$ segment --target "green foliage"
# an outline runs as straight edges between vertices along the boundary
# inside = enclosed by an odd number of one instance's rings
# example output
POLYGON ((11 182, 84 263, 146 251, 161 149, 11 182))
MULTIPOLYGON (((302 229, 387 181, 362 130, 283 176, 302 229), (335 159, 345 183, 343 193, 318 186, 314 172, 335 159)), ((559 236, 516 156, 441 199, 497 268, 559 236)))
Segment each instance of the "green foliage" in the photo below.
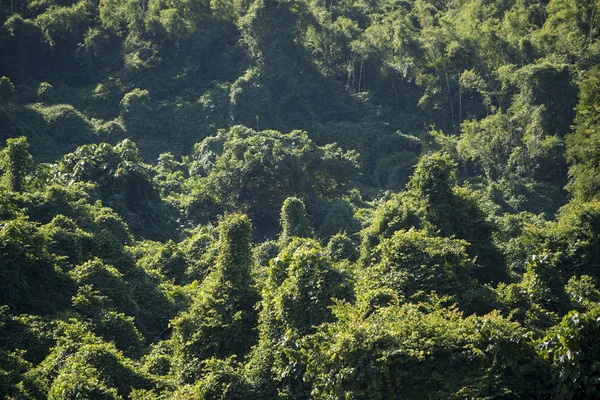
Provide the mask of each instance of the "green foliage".
POLYGON ((345 259, 352 261, 356 261, 357 253, 355 245, 352 241, 345 233, 339 233, 332 236, 327 245, 327 252, 333 261, 340 261, 345 259))
POLYGON ((600 127, 600 98, 598 94, 600 87, 600 71, 593 69, 587 74, 585 79, 580 84, 580 95, 579 103, 576 109, 577 113, 575 121, 576 131, 567 137, 567 150, 566 155, 571 165, 569 169, 570 182, 568 187, 574 195, 585 200, 598 199, 599 190, 597 180, 597 175, 599 156, 596 150, 599 135, 598 131, 600 127))
POLYGON ((308 337, 302 342, 298 358, 308 363, 306 378, 311 384, 313 398, 321 399, 330 398, 442 398, 483 397, 503 398, 544 396, 548 377, 548 370, 535 351, 534 343, 522 328, 494 313, 479 317, 465 318, 454 308, 423 312, 418 305, 402 305, 396 304, 378 309, 368 316, 361 315, 346 304, 339 304, 336 309, 343 322, 323 325, 315 335, 308 337))
POLYGON ((32 389, 36 391, 36 397, 61 398, 76 398, 83 396, 93 398, 122 398, 128 395, 132 387, 147 388, 151 385, 149 378, 140 369, 136 362, 126 358, 113 344, 105 343, 91 332, 88 325, 74 319, 62 321, 56 321, 53 332, 56 342, 49 354, 43 361, 28 373, 33 384, 32 389))
POLYGON ((282 243, 288 242, 294 237, 310 237, 313 235, 313 231, 309 223, 303 200, 293 197, 288 197, 283 203, 281 210, 281 215, 280 219, 283 230, 281 236, 282 243))
POLYGON ((600 205, 596 201, 585 203, 573 201, 562 209, 557 221, 537 227, 531 226, 526 230, 525 235, 532 252, 547 252, 555 255, 557 268, 561 271, 564 280, 571 276, 588 275, 594 278, 598 278, 598 253, 600 249, 598 239, 600 205))
POLYGON ((571 73, 566 65, 549 62, 541 62, 518 69, 509 65, 498 70, 498 76, 509 93, 513 94, 511 107, 505 112, 500 111, 481 119, 463 122, 461 129, 462 133, 456 147, 459 158, 473 169, 473 181, 479 183, 483 180, 476 175, 483 173, 488 184, 494 182, 498 184, 488 186, 504 193, 495 195, 504 199, 498 199, 500 204, 505 202, 516 211, 547 212, 553 213, 565 199, 561 189, 565 183, 565 165, 563 136, 568 132, 573 116, 565 111, 574 108, 576 91, 572 82, 571 73), (548 200, 556 204, 549 207, 548 200), (536 197, 542 197, 541 201, 537 201, 536 197), (528 192, 521 194, 524 188, 528 192))
POLYGON ((73 288, 66 275, 59 267, 57 258, 48 252, 44 236, 39 230, 38 225, 21 216, 1 223, 0 231, 0 304, 9 306, 16 312, 28 312, 44 314, 58 308, 63 307, 70 292, 73 288), (49 297, 53 301, 48 301, 49 297))
POLYGON ((261 268, 269 266, 271 260, 277 256, 279 252, 280 248, 276 241, 265 241, 259 245, 254 248, 253 253, 254 258, 255 262, 254 263, 256 267, 261 268))
POLYGON ((493 223, 488 217, 489 207, 481 196, 468 187, 458 187, 455 182, 456 166, 453 160, 446 154, 434 153, 422 157, 408 186, 408 191, 393 197, 388 201, 381 204, 375 212, 371 225, 364 230, 361 253, 361 262, 374 264, 379 261, 380 255, 375 248, 384 238, 389 238, 397 231, 414 227, 427 231, 431 236, 440 235, 448 238, 453 235, 469 242, 469 254, 476 256, 482 268, 473 270, 474 276, 485 281, 499 281, 505 278, 506 270, 502 267, 504 263, 492 241, 493 223))
POLYGON ((563 280, 560 272, 547 254, 544 254, 539 256, 533 255, 530 260, 526 265, 526 271, 523 277, 522 285, 531 299, 533 303, 541 306, 551 311, 559 310, 569 305, 565 295, 563 285, 563 280))
POLYGON ((65 156, 61 162, 59 169, 65 176, 65 181, 74 180, 99 180, 103 170, 108 170, 110 175, 105 178, 106 179, 111 177, 118 178, 136 170, 143 171, 137 148, 131 141, 124 140, 115 147, 105 143, 100 145, 92 145, 80 147, 76 152, 65 156))
POLYGON ((451 195, 452 188, 456 183, 456 163, 446 154, 435 153, 430 155, 426 155, 421 158, 415 169, 414 175, 411 179, 411 186, 418 194, 423 199, 433 205, 439 204, 448 200, 451 195))
POLYGON ((598 387, 600 380, 597 370, 597 355, 600 348, 598 341, 599 318, 597 306, 586 313, 572 311, 565 315, 560 323, 549 331, 542 344, 543 355, 552 363, 553 370, 556 383, 554 395, 558 398, 570 399, 579 398, 596 398, 598 394, 598 387))
POLYGON ((247 211, 264 234, 269 233, 277 227, 273 216, 279 213, 282 204, 287 197, 296 195, 332 198, 338 196, 346 190, 350 181, 356 174, 356 161, 357 155, 353 152, 343 152, 339 147, 332 145, 320 147, 310 140, 306 132, 294 131, 289 134, 284 134, 274 131, 255 132, 251 129, 237 126, 226 132, 222 130, 216 138, 208 138, 195 147, 191 171, 207 177, 198 179, 192 189, 192 195, 198 192, 197 186, 205 187, 219 203, 230 209, 247 211))
POLYGON ((368 266, 358 275, 357 292, 366 293, 382 290, 389 290, 402 298, 421 298, 423 294, 434 292, 458 302, 461 309, 467 312, 476 312, 489 311, 491 304, 490 297, 473 282, 469 276, 478 267, 467 253, 467 242, 450 238, 431 237, 427 232, 412 229, 407 231, 399 230, 390 238, 382 240, 374 249, 378 262, 368 266))
POLYGON ((13 397, 30 398, 31 394, 26 391, 23 387, 24 375, 31 365, 23 359, 18 352, 7 352, 3 350, 0 350, 0 395, 9 398, 13 397))
MULTIPOLYGON (((79 286, 89 285, 89 289, 93 291, 97 291, 96 293, 85 290, 90 294, 94 294, 94 298, 99 294, 108 304, 117 308, 125 312, 130 315, 137 311, 137 306, 131 297, 131 293, 123 279, 123 274, 113 267, 105 264, 100 259, 94 259, 76 267, 71 273, 74 280, 79 286)), ((80 290, 75 303, 83 307, 95 305, 80 290)))
POLYGON ((570 129, 570 125, 574 116, 572 111, 576 104, 577 91, 572 78, 572 73, 569 69, 569 65, 548 60, 543 60, 523 67, 511 73, 507 73, 512 67, 508 66, 499 74, 501 79, 506 78, 502 75, 507 72, 506 80, 519 89, 519 94, 515 96, 514 102, 511 107, 518 118, 525 110, 540 108, 540 128, 549 134, 558 134, 563 137, 570 129))
POLYGON ((248 367, 248 372, 257 385, 261 396, 268 398, 276 395, 278 391, 294 398, 304 397, 307 389, 303 381, 303 363, 292 363, 290 359, 292 353, 297 349, 298 341, 302 335, 313 332, 317 325, 333 320, 330 307, 335 299, 352 298, 351 288, 345 275, 333 267, 325 252, 318 243, 310 239, 295 238, 280 251, 279 255, 270 262, 266 282, 263 287, 259 318, 259 342, 252 352, 248 367))
POLYGON ((50 223, 45 225, 40 228, 46 238, 48 246, 48 250, 52 253, 60 257, 66 257, 69 263, 76 264, 80 264, 90 253, 88 246, 92 241, 91 234, 78 227, 74 220, 61 214, 57 214, 50 223))
POLYGON ((219 250, 219 246, 215 229, 207 226, 201 228, 199 232, 195 232, 182 243, 189 266, 185 272, 187 277, 191 280, 195 280, 202 281, 210 272, 216 261, 219 250))
POLYGON ((180 395, 184 394, 190 398, 211 400, 222 399, 240 400, 245 399, 253 399, 253 388, 247 377, 244 376, 239 367, 232 358, 221 360, 212 358, 205 361, 203 368, 205 372, 204 376, 200 379, 187 394, 185 388, 175 395, 180 395))
MULTIPOLYGON (((134 143, 126 139, 114 146, 105 143, 98 145, 88 145, 80 147, 73 153, 65 155, 57 167, 60 172, 59 181, 68 184, 76 182, 91 182, 96 183, 101 198, 105 204, 117 210, 131 226, 137 234, 150 238, 164 238, 172 228, 165 219, 168 208, 163 204, 157 191, 150 178, 148 169, 142 162, 138 154, 138 150, 134 143)), ((118 237, 119 240, 125 240, 125 237, 118 237)))
POLYGON ((11 81, 8 77, 4 76, 3 76, 1 77, 0 78, 0 99, 5 102, 11 100, 14 94, 15 90, 13 85, 11 81))
POLYGON ((597 158, 600 4, 597 0, 508 1, 290 0, 0 0, 0 139, 7 142, 0 152, 0 368, 0 398, 254 399, 449 398, 594 398, 598 392, 597 352, 600 255, 597 158), (567 206, 566 184, 573 198, 567 206))
POLYGON ((444 236, 456 235, 457 238, 467 240, 470 244, 470 253, 478 258, 479 263, 485 267, 476 274, 482 280, 498 281, 505 278, 506 270, 500 266, 504 264, 501 256, 493 245, 491 234, 494 229, 493 222, 489 221, 487 206, 481 196, 467 187, 459 187, 454 185, 456 166, 449 156, 436 154, 422 157, 409 184, 412 190, 423 204, 425 208, 424 219, 444 236))
POLYGON ((579 60, 584 63, 593 62, 597 53, 599 36, 599 28, 596 23, 597 1, 572 1, 560 0, 548 5, 547 10, 549 15, 538 35, 538 39, 541 43, 541 48, 547 52, 553 51, 566 58, 579 60))
POLYGON ((420 228, 422 222, 424 210, 421 204, 413 198, 405 193, 393 195, 391 199, 381 203, 376 209, 372 219, 371 225, 366 232, 366 236, 380 236, 386 238, 391 237, 393 233, 401 229, 408 229, 411 227, 420 228))
POLYGON ((527 163, 528 160, 521 160, 518 153, 508 153, 519 146, 523 146, 518 128, 512 126, 510 119, 505 115, 497 114, 478 121, 463 122, 461 139, 457 146, 457 150, 461 156, 477 163, 481 168, 488 179, 495 180, 499 179, 510 173, 528 173, 526 169, 532 162, 527 163))
POLYGON ((131 250, 136 253, 137 262, 144 270, 156 272, 169 278, 179 283, 183 281, 189 262, 185 254, 176 243, 171 240, 163 243, 147 241, 138 243, 131 250))
MULTIPOLYGON (((31 110, 39 114, 43 119, 44 126, 43 129, 55 140, 60 143, 68 142, 72 142, 71 146, 88 142, 91 136, 91 124, 83 114, 71 105, 64 104, 48 105, 36 104, 31 106, 31 110)), ((52 96, 53 89, 47 86, 42 89, 41 98, 45 100, 52 96)), ((60 154, 64 154, 65 149, 63 147, 60 154)))
POLYGON ((68 7, 51 6, 42 13, 36 17, 36 23, 42 30, 46 39, 51 46, 56 46, 58 42, 64 42, 69 40, 71 35, 79 36, 83 34, 89 22, 89 4, 83 0, 68 7))
POLYGON ((172 341, 175 351, 175 357, 177 361, 175 373, 178 380, 185 382, 193 382, 201 376, 202 360, 212 357, 224 358, 233 355, 243 357, 248 351, 255 340, 253 329, 256 323, 255 303, 258 299, 253 287, 250 268, 252 263, 250 242, 251 236, 250 220, 243 214, 230 214, 219 223, 219 251, 215 266, 193 295, 189 309, 171 321, 173 332, 172 341))
POLYGON ((515 273, 522 270, 527 260, 531 255, 531 243, 524 233, 526 229, 543 226, 546 222, 542 215, 537 215, 525 212, 517 214, 506 213, 495 218, 497 230, 492 235, 495 247, 500 250, 506 262, 506 264, 510 272, 515 273))
POLYGON ((113 347, 106 344, 100 343, 96 344, 85 344, 81 346, 72 354, 62 353, 60 363, 55 365, 57 375, 49 389, 48 394, 49 399, 77 398, 81 396, 88 398, 121 398, 129 393, 132 386, 148 386, 149 382, 134 370, 135 364, 125 358, 113 347))
POLYGON ((121 116, 124 120, 126 124, 144 123, 148 118, 150 114, 149 103, 150 99, 148 91, 137 88, 125 94, 120 102, 121 116))
POLYGON ((585 310, 587 310, 600 301, 600 292, 597 287, 596 281, 588 275, 583 275, 578 278, 574 276, 570 278, 568 282, 565 286, 565 291, 569 296, 573 304, 578 306, 585 310))
POLYGON ((97 319, 95 332, 105 340, 114 343, 118 349, 129 355, 135 356, 141 353, 143 338, 135 325, 133 317, 115 311, 110 310, 106 311, 102 311, 99 316, 92 316, 97 319))
POLYGON ((39 99, 46 102, 52 99, 52 95, 54 90, 54 86, 47 82, 41 82, 39 86, 37 92, 37 94, 39 99))
POLYGON ((24 314, 22 315, 12 315, 8 306, 2 306, 0 309, 0 330, 4 339, 2 346, 0 346, 0 350, 8 352, 15 352, 14 356, 23 359, 23 363, 39 363, 48 355, 49 349, 53 343, 53 339, 49 322, 43 318, 36 316, 24 314))
POLYGON ((360 222, 354 217, 354 207, 347 200, 337 199, 330 203, 325 210, 326 212, 319 227, 319 236, 325 240, 341 232, 345 232, 351 235, 357 234, 360 229, 360 222))
POLYGON ((24 181, 29 174, 31 174, 34 164, 33 159, 28 150, 29 146, 26 137, 21 137, 13 139, 8 139, 5 147, 0 155, 0 159, 2 162, 2 169, 4 170, 3 179, 7 184, 9 189, 16 192, 21 192, 23 189, 24 181))
POLYGON ((168 281, 166 277, 155 270, 147 269, 147 266, 138 261, 136 268, 129 272, 127 276, 128 286, 131 290, 132 298, 139 310, 133 315, 136 327, 147 341, 144 344, 155 341, 165 336, 169 322, 187 303, 188 295, 184 290, 168 281))
POLYGON ((105 260, 119 264, 123 263, 123 253, 122 255, 123 246, 129 242, 131 238, 128 227, 120 217, 110 208, 103 208, 94 216, 93 223, 93 228, 95 235, 93 236, 92 243, 94 253, 105 260))
POLYGON ((392 190, 402 190, 408 182, 413 169, 418 160, 418 154, 421 147, 421 143, 416 138, 405 135, 398 134, 389 136, 381 139, 377 146, 381 148, 381 152, 375 152, 376 159, 373 174, 374 181, 382 187, 392 190))
POLYGON ((263 297, 266 302, 264 316, 270 315, 276 315, 285 329, 293 329, 303 333, 331 318, 329 307, 332 303, 332 298, 340 298, 346 295, 346 284, 342 276, 330 266, 330 262, 326 256, 324 250, 314 241, 307 239, 296 239, 280 251, 279 256, 273 261, 269 271, 268 283, 263 292, 263 297), (269 307, 276 307, 280 310, 265 310, 269 307))

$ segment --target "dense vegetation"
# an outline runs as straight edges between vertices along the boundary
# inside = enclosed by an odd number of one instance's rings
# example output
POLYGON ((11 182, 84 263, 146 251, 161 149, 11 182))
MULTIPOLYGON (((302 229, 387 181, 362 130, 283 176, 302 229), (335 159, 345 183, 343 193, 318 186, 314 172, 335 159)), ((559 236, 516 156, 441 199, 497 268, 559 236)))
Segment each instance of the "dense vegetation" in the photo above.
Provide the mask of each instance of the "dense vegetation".
POLYGON ((580 399, 600 396, 600 0, 0 0, 0 399, 268 399, 535 398, 580 399))

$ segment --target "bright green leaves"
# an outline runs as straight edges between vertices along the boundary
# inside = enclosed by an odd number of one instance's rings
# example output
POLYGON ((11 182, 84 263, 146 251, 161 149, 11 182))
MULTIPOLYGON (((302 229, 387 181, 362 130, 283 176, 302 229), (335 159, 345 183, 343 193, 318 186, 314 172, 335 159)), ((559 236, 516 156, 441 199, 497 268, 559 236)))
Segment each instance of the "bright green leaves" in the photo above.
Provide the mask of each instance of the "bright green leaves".
POLYGON ((75 303, 85 312, 87 308, 95 306, 98 309, 114 305, 131 315, 137 311, 137 306, 131 298, 131 294, 130 290, 123 279, 123 274, 113 267, 105 264, 98 259, 94 259, 76 267, 71 273, 74 280, 80 287, 78 294, 75 298, 75 303), (108 302, 104 304, 93 304, 97 301, 108 302))
POLYGON ((72 35, 77 38, 81 37, 89 25, 91 13, 93 12, 90 2, 84 1, 80 1, 68 7, 51 6, 43 13, 37 16, 35 20, 36 24, 41 28, 47 42, 52 46, 56 46, 57 42, 63 42, 72 40, 72 35))
POLYGON ((512 211, 546 212, 551 215, 566 199, 561 189, 566 184, 565 175, 566 169, 563 137, 569 132, 573 117, 572 109, 575 105, 577 89, 574 83, 574 72, 570 66, 554 60, 540 60, 539 62, 518 68, 514 65, 505 65, 497 70, 497 77, 502 84, 502 91, 506 97, 510 97, 510 107, 502 108, 490 115, 461 123, 461 134, 456 146, 458 158, 470 171, 471 181, 478 184, 486 184, 491 189, 497 191, 495 201, 512 211))
POLYGON ((273 313, 285 329, 292 329, 302 334, 309 331, 314 327, 331 318, 331 314, 328 308, 332 303, 332 298, 339 298, 344 295, 344 279, 331 265, 322 248, 315 241, 304 239, 296 239, 280 251, 278 257, 273 260, 266 288, 263 296, 269 305, 276 308, 271 310, 265 309, 265 313, 273 313))
POLYGON ((600 70, 594 69, 589 72, 580 84, 580 96, 579 103, 576 109, 577 113, 575 121, 575 132, 567 136, 567 158, 570 163, 569 174, 571 181, 568 187, 575 196, 587 201, 594 199, 597 200, 600 192, 600 185, 598 181, 598 172, 600 168, 600 154, 598 150, 600 141, 600 85, 600 70))
POLYGON ((542 344, 544 355, 554 366, 554 376, 558 383, 555 394, 556 398, 564 399, 587 398, 597 398, 600 387, 600 365, 598 361, 600 354, 600 342, 599 338, 600 322, 600 311, 596 307, 585 313, 573 311, 564 316, 560 324, 549 331, 542 344))
POLYGON ((42 314, 50 312, 57 307, 63 306, 71 286, 64 273, 58 266, 58 258, 48 251, 47 244, 38 224, 30 221, 25 217, 19 217, 11 220, 3 221, 0 225, 0 304, 7 305, 18 312, 36 312, 42 314), (48 296, 52 297, 52 301, 48 301, 48 296))
POLYGON ((316 334, 302 341, 302 355, 308 363, 306 377, 312 387, 312 398, 320 399, 337 398, 366 398, 377 399, 400 398, 425 398, 480 397, 509 398, 517 393, 534 395, 543 384, 547 373, 535 352, 534 343, 517 324, 507 321, 495 313, 480 317, 465 318, 455 308, 423 312, 417 304, 394 304, 375 311, 367 316, 346 316, 344 322, 323 325, 316 334), (525 359, 527 367, 520 368, 525 359))
POLYGON ((262 290, 262 299, 259 317, 259 343, 252 351, 248 366, 249 374, 256 382, 261 392, 267 397, 276 395, 277 391, 296 398, 305 396, 308 389, 303 381, 304 363, 294 359, 298 354, 298 343, 302 336, 312 333, 321 323, 334 320, 330 309, 335 299, 352 298, 351 287, 345 275, 333 267, 323 248, 315 240, 296 238, 280 250, 278 257, 271 260, 266 281, 262 290))
POLYGON ((289 197, 283 203, 281 211, 281 223, 283 230, 281 236, 282 242, 286 243, 293 237, 310 237, 314 234, 307 217, 304 202, 296 197, 289 197))
MULTIPOLYGON (((54 365, 46 365, 52 368, 49 372, 56 374, 48 390, 48 399, 75 399, 83 397, 93 399, 117 399, 122 398, 128 394, 132 386, 150 387, 150 381, 140 373, 137 365, 126 358, 111 345, 103 343, 91 343, 79 346, 75 345, 70 348, 66 346, 58 346, 46 361, 54 361, 54 365)), ((41 368, 40 373, 47 372, 41 368)))
POLYGON ((596 280, 587 275, 583 275, 578 278, 574 276, 570 278, 565 288, 565 292, 570 296, 571 302, 585 310, 592 308, 598 303, 600 302, 600 291, 598 290, 596 280))
POLYGON ((165 238, 172 228, 167 221, 168 209, 161 199, 150 177, 149 168, 143 163, 138 154, 138 149, 134 143, 126 139, 114 146, 104 143, 97 145, 88 145, 79 147, 75 152, 65 155, 57 167, 60 172, 59 181, 69 184, 77 182, 92 182, 96 184, 103 202, 108 206, 112 207, 123 216, 135 232, 151 239, 165 238))
POLYGON ((597 197, 598 72, 586 70, 597 61, 599 23, 597 1, 403 1, 173 0, 27 1, 0 2, 2 70, 10 78, 0 78, 0 128, 6 137, 28 134, 32 152, 45 161, 69 151, 57 165, 33 164, 25 138, 10 139, 1 153, 0 236, 0 304, 8 304, 0 316, 0 396, 38 398, 337 398, 500 398, 593 397, 597 391, 597 321, 600 215, 597 197), (498 214, 526 210, 551 216, 565 201, 564 137, 572 123, 578 73, 582 76, 575 132, 567 137, 573 200, 553 223, 534 213, 498 214), (143 163, 142 154, 161 155, 155 168, 143 163), (357 237, 362 227, 362 255, 357 259, 357 237))
POLYGON ((4 171, 3 180, 10 190, 17 192, 21 192, 27 178, 32 174, 34 166, 34 161, 28 150, 29 146, 25 137, 18 137, 20 138, 8 139, 6 143, 6 147, 0 152, 0 170, 4 171))
POLYGON ((138 154, 137 146, 129 140, 124 140, 114 147, 106 143, 98 145, 88 145, 78 148, 75 152, 65 155, 61 161, 59 169, 63 174, 65 181, 91 180, 93 181, 99 179, 103 175, 107 175, 104 180, 114 179, 135 172, 144 173, 145 171, 138 154))
POLYGON ((396 231, 409 229, 415 227, 426 232, 428 236, 455 237, 469 242, 468 253, 472 256, 477 256, 478 263, 485 268, 473 270, 474 275, 483 281, 498 281, 504 279, 506 271, 503 269, 501 257, 493 243, 491 235, 495 225, 489 220, 484 199, 468 187, 459 187, 456 183, 456 165, 449 155, 442 153, 433 153, 422 157, 417 166, 406 191, 381 204, 375 212, 371 226, 363 231, 362 253, 361 258, 363 262, 372 261, 376 264, 380 259, 380 252, 375 247, 382 239, 391 237, 396 231))
POLYGON ((209 137, 195 147, 190 170, 194 176, 189 185, 195 202, 215 202, 229 210, 245 211, 250 215, 262 234, 270 233, 276 229, 277 220, 273 217, 277 215, 284 201, 288 196, 311 196, 328 199, 337 197, 346 191, 350 182, 357 174, 357 154, 353 152, 344 152, 336 146, 331 145, 320 147, 310 140, 306 132, 294 131, 288 134, 272 131, 256 132, 248 128, 237 126, 227 132, 222 131, 215 137, 209 137))
POLYGON ((406 231, 399 230, 391 238, 383 240, 376 249, 381 255, 381 262, 372 268, 372 272, 367 281, 376 286, 380 285, 392 288, 407 297, 421 290, 432 291, 447 295, 461 292, 457 286, 468 282, 468 274, 474 267, 473 261, 468 258, 466 250, 467 242, 454 239, 431 237, 425 232, 412 230, 406 231))
POLYGON ((541 227, 531 227, 527 231, 527 235, 534 243, 538 252, 548 250, 557 256, 556 262, 557 266, 562 272, 564 279, 573 276, 588 275, 596 278, 600 277, 599 271, 600 259, 598 255, 600 251, 600 241, 598 232, 600 232, 600 204, 596 202, 583 203, 574 201, 568 205, 564 207, 557 221, 541 227))
POLYGON ((555 52, 559 55, 568 59, 587 63, 592 62, 596 59, 599 46, 600 32, 600 26, 598 26, 597 15, 599 5, 596 0, 587 1, 579 0, 554 0, 547 5, 548 17, 536 38, 545 52, 555 52))
POLYGON ((256 314, 254 306, 258 298, 254 290, 250 270, 252 260, 250 247, 251 233, 250 222, 246 216, 239 214, 233 214, 224 218, 219 225, 219 251, 215 267, 198 288, 194 294, 188 311, 182 313, 172 321, 173 335, 171 341, 175 354, 174 373, 177 380, 190 383, 195 381, 202 373, 202 361, 213 356, 221 359, 234 355, 242 357, 247 353, 255 340, 254 328, 256 324, 256 314))
POLYGON ((434 153, 423 156, 417 165, 411 181, 411 186, 415 189, 419 196, 432 204, 438 204, 447 200, 451 195, 452 188, 456 183, 456 164, 447 154, 439 153, 434 153))

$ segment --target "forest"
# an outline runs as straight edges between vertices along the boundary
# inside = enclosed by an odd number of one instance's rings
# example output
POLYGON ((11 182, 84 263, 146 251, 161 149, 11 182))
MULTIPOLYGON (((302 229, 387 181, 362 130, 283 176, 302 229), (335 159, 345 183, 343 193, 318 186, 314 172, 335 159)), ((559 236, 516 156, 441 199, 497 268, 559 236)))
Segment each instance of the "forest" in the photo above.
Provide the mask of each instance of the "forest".
POLYGON ((402 399, 600 399, 600 0, 0 0, 0 399, 249 399, 381 400, 402 399))

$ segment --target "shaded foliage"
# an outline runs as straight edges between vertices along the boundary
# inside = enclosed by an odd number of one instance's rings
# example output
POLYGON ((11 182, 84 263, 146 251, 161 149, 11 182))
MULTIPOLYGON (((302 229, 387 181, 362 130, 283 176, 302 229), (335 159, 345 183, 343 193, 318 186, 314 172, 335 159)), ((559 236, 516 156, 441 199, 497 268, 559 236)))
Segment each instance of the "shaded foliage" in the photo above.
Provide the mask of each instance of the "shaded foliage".
POLYGON ((198 399, 595 398, 598 392, 598 316, 600 259, 597 155, 600 42, 600 3, 596 0, 407 0, 40 0, 0 0, 0 260, 0 398, 198 399))

